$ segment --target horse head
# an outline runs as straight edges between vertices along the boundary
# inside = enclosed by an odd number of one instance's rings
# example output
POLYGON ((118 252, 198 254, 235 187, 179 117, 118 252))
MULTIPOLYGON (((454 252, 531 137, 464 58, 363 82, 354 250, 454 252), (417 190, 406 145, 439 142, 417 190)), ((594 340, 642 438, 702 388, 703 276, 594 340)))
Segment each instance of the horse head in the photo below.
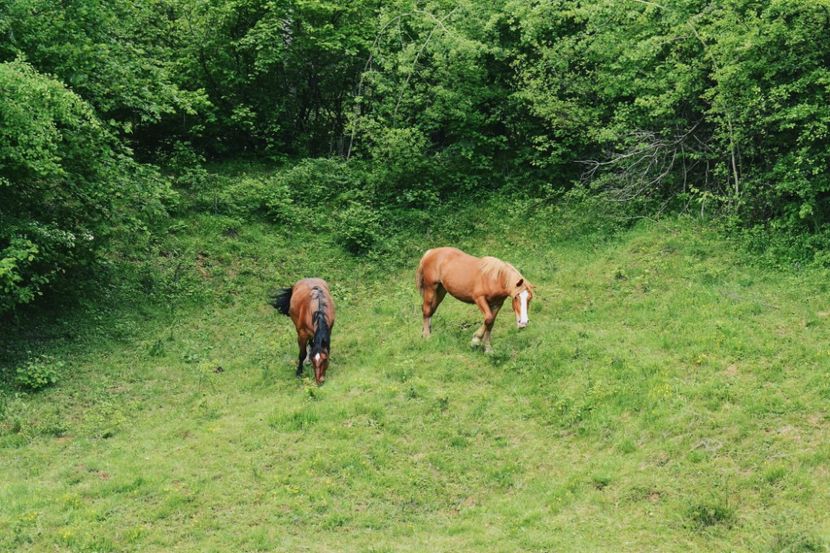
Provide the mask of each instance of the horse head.
POLYGON ((329 361, 329 356, 327 351, 320 351, 312 354, 312 363, 314 370, 316 383, 319 385, 325 383, 325 374, 327 370, 329 361))
POLYGON ((514 284, 514 290, 512 294, 512 307, 516 317, 516 321, 518 329, 522 329, 527 326, 529 321, 528 316, 530 304, 533 297, 533 286, 522 277, 514 284))

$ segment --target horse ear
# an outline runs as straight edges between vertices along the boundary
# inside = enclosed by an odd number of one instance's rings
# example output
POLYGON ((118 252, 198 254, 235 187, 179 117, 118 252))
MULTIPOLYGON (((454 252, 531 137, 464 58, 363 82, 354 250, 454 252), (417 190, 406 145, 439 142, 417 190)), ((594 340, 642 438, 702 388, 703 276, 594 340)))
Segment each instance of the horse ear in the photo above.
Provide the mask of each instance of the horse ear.
POLYGON ((519 287, 524 283, 524 279, 522 277, 516 284, 517 289, 519 287))

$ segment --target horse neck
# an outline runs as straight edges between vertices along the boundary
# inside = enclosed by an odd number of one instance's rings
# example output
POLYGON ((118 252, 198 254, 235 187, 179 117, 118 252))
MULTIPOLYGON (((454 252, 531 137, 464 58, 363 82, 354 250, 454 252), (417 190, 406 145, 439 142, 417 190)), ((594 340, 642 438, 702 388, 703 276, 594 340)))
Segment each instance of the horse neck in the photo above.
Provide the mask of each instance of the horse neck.
POLYGON ((325 300, 322 289, 316 286, 311 289, 311 301, 312 315, 313 319, 317 313, 325 310, 325 300))
POLYGON ((497 273, 493 275, 497 284, 501 287, 506 294, 510 296, 514 295, 516 291, 515 283, 524 278, 522 276, 513 266, 505 262, 504 264, 497 273))

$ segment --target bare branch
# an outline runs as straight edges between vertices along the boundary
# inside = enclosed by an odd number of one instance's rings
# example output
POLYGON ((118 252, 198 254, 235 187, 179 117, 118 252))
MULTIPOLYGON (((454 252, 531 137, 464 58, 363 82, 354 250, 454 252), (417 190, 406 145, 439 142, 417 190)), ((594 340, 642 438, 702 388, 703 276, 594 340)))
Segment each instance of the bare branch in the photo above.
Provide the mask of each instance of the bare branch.
POLYGON ((676 166, 681 163, 680 174, 683 190, 686 190, 689 173, 700 161, 687 164, 687 159, 696 154, 706 152, 705 142, 695 133, 701 122, 697 122, 691 127, 668 138, 653 131, 637 130, 631 132, 626 142, 631 145, 627 150, 609 152, 605 160, 580 160, 586 167, 582 175, 582 181, 602 190, 608 200, 618 202, 629 202, 642 197, 658 195, 665 187, 665 183, 675 171, 676 166))

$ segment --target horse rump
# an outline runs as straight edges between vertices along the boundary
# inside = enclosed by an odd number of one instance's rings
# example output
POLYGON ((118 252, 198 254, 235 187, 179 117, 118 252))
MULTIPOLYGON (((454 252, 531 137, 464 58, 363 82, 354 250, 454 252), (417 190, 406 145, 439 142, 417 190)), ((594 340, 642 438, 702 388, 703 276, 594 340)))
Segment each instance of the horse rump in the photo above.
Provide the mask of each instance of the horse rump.
POLYGON ((270 299, 269 303, 283 315, 288 315, 289 313, 291 297, 292 297, 293 287, 289 287, 287 288, 282 288, 273 293, 270 299))
POLYGON ((423 296, 423 276, 425 261, 428 255, 433 251, 430 249, 425 252, 420 261, 418 267, 416 271, 416 287, 419 292, 423 296))

